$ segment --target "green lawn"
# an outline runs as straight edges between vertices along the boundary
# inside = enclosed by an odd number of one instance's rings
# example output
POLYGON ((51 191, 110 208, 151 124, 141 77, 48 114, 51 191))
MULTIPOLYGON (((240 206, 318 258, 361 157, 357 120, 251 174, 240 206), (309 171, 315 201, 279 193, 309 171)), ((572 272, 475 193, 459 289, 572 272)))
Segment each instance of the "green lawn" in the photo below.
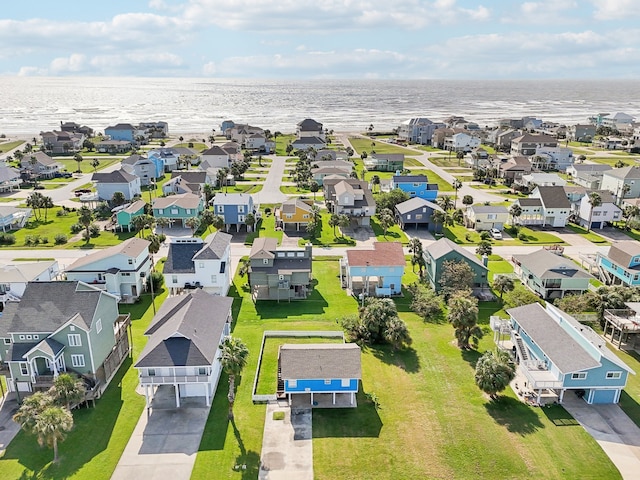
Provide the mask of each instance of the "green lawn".
MULTIPOLYGON (((104 248, 118 245, 127 239, 134 237, 137 233, 133 232, 115 232, 101 230, 99 237, 91 238, 89 243, 82 239, 72 243, 68 243, 65 248, 82 249, 104 248)), ((147 236, 150 231, 145 231, 144 235, 147 236)))
POLYGON ((198 152, 202 152, 210 148, 211 147, 195 139, 190 139, 186 141, 185 142, 176 144, 175 147, 187 148, 191 148, 196 151, 198 152), (193 147, 189 147, 189 143, 193 143, 193 147))
POLYGON ((312 238, 310 236, 306 231, 301 230, 298 234, 303 236, 298 241, 298 245, 302 246, 309 242, 317 246, 355 246, 355 240, 348 236, 342 236, 340 233, 339 227, 336 227, 334 236, 334 228, 329 225, 329 222, 331 215, 327 210, 321 210, 321 220, 319 229, 316 232, 316 236, 312 238))
POLYGON ((275 230, 275 217, 273 213, 265 215, 263 209, 262 218, 258 223, 255 231, 248 234, 245 241, 245 245, 251 245, 256 237, 272 237, 277 239, 279 244, 282 242, 283 232, 275 230))
MULTIPOLYGON (((63 170, 66 170, 68 172, 76 172, 78 168, 78 162, 71 159, 60 159, 56 158, 55 161, 63 165, 63 170)), ((85 158, 81 163, 80 161, 80 166, 82 173, 92 173, 95 171, 93 166, 91 164, 93 159, 85 158)), ((120 159, 112 158, 99 158, 100 165, 97 167, 97 171, 103 169, 115 163, 120 162, 120 159)))
POLYGON ((43 211, 41 220, 36 220, 33 213, 31 219, 24 228, 11 232, 15 236, 16 240, 15 244, 10 246, 0 246, 0 248, 7 249, 25 248, 25 238, 28 236, 39 236, 41 241, 46 238, 49 243, 39 243, 36 248, 61 248, 53 243, 55 235, 61 233, 66 235, 70 239, 72 235, 70 231, 71 225, 77 223, 78 217, 76 213, 72 212, 64 216, 56 216, 57 212, 63 209, 60 207, 54 207, 53 209, 49 209, 47 215, 47 222, 44 221, 44 213, 43 211))
POLYGON ((387 230, 386 236, 384 236, 383 228, 379 225, 377 217, 371 217, 371 227, 376 237, 376 241, 381 242, 400 242, 404 245, 408 244, 409 240, 406 234, 401 229, 398 225, 394 225, 387 230))
MULTIPOLYGON (((405 291, 405 297, 396 300, 401 317, 409 327, 413 340, 412 348, 397 353, 386 347, 364 348, 362 358, 362 388, 356 409, 316 409, 313 413, 314 479, 396 478, 400 479, 433 478, 461 479, 476 478, 620 478, 619 474, 594 440, 578 425, 556 426, 569 417, 561 407, 535 408, 521 404, 509 390, 498 401, 490 401, 473 383, 473 370, 479 351, 462 352, 453 345, 453 330, 449 324, 426 323, 409 311, 410 295, 405 291), (366 394, 375 394, 381 407, 377 410, 366 394)), ((233 479, 239 477, 232 467, 237 464, 247 464, 243 478, 257 478, 266 406, 251 403, 251 390, 263 331, 284 329, 335 330, 337 317, 357 313, 357 302, 339 289, 337 260, 314 261, 313 270, 317 284, 310 300, 289 303, 261 302, 254 306, 243 287, 247 279, 236 277, 232 295, 240 297, 235 308, 239 312, 234 334, 248 345, 251 355, 239 386, 234 411, 236 420, 232 423, 226 419, 226 376, 221 379, 192 476, 195 480, 207 478, 233 479)), ((503 313, 498 302, 481 304, 480 319, 487 330, 489 315, 503 313)), ((480 343, 480 352, 493 347, 490 334, 480 343)), ((409 267, 403 284, 417 280, 409 267)))
MULTIPOLYGON (((145 406, 144 396, 138 395, 135 391, 138 381, 137 370, 131 367, 140 353, 147 340, 143 334, 152 319, 153 314, 149 295, 145 295, 140 303, 130 306, 120 306, 120 313, 130 313, 132 318, 133 358, 126 360, 100 400, 96 401, 96 408, 77 409, 73 412, 75 425, 73 430, 59 447, 60 462, 57 466, 51 463, 52 449, 38 447, 35 437, 20 432, 8 447, 4 456, 0 462, 1 475, 3 479, 76 479, 109 480, 145 406)), ((166 297, 166 291, 162 290, 155 300, 157 308, 166 297)))
POLYGON ((404 163, 405 168, 412 167, 417 167, 424 168, 424 164, 418 160, 414 158, 408 157, 409 158, 405 158, 404 163))
POLYGON ((284 185, 280 187, 280 191, 285 194, 295 195, 298 194, 304 194, 306 195, 311 193, 309 189, 305 188, 298 188, 297 186, 293 185, 284 185))
POLYGON ((451 154, 449 157, 448 152, 442 152, 447 156, 431 157, 429 159, 430 162, 437 166, 444 167, 462 167, 466 165, 463 159, 458 160, 455 154, 451 154))
MULTIPOLYGON (((520 245, 528 245, 565 244, 561 239, 549 233, 539 231, 524 227, 520 227, 520 232, 526 234, 526 240, 520 240, 516 238, 500 240, 490 240, 492 244, 497 246, 520 245)), ((451 240, 458 244, 467 245, 477 245, 481 240, 479 232, 465 228, 464 226, 457 224, 453 226, 448 226, 443 228, 444 235, 451 240)))
POLYGON ((8 142, 0 143, 0 153, 2 154, 16 148, 25 143, 24 141, 20 140, 16 141, 12 141, 8 142))
POLYGON ((587 232, 587 229, 578 225, 572 224, 567 223, 566 227, 575 233, 585 238, 591 242, 604 245, 610 245, 609 241, 593 232, 594 231, 587 232))
POLYGON ((606 157, 588 156, 587 159, 588 161, 603 164, 614 166, 621 161, 627 165, 627 166, 634 165, 635 162, 630 159, 625 159, 613 157, 606 157))
POLYGON ((286 134, 284 135, 279 135, 276 139, 276 155, 283 156, 288 156, 286 149, 289 143, 291 143, 297 139, 296 134, 286 134))
POLYGON ((504 274, 513 273, 513 265, 508 261, 497 255, 490 255, 488 262, 489 273, 488 278, 489 283, 493 283, 493 279, 496 274, 504 274))
POLYGON ((370 155, 372 150, 380 154, 387 154, 398 153, 408 155, 416 154, 415 152, 409 149, 393 144, 388 143, 386 142, 368 138, 356 137, 349 137, 349 141, 356 152, 356 156, 360 156, 365 151, 370 155), (371 144, 375 142, 375 146, 371 144))

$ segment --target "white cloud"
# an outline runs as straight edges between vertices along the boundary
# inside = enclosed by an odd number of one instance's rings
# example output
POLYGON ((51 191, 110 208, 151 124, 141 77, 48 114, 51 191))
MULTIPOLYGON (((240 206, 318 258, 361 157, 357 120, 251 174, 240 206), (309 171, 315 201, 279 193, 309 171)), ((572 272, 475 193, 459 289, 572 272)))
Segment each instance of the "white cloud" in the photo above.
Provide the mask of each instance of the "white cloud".
POLYGON ((503 14, 501 21, 505 23, 513 23, 531 25, 545 25, 574 24, 580 21, 577 15, 579 6, 575 0, 541 0, 539 1, 527 1, 520 4, 519 8, 514 10, 510 9, 503 14))
POLYGON ((636 0, 591 0, 595 9, 594 14, 594 18, 598 20, 608 20, 627 19, 640 16, 640 3, 636 0))
POLYGON ((18 72, 18 76, 43 76, 48 74, 48 70, 37 67, 31 66, 24 66, 20 68, 18 72))
POLYGON ((86 56, 82 54, 73 54, 68 57, 60 57, 53 60, 50 65, 50 73, 55 75, 62 74, 82 72, 86 70, 88 65, 86 56))
POLYGON ((130 52, 132 53, 99 55, 89 57, 83 54, 74 53, 67 57, 59 57, 52 60, 46 73, 53 75, 83 74, 90 75, 112 75, 116 72, 121 75, 132 75, 143 76, 147 74, 169 73, 182 70, 186 67, 182 58, 176 55, 167 53, 142 53, 130 52))
POLYGON ((217 71, 216 65, 215 62, 209 62, 205 64, 204 64, 202 68, 202 74, 205 76, 212 76, 216 75, 217 71))
POLYGON ((286 0, 191 0, 185 10, 185 18, 192 21, 204 21, 223 28, 234 30, 265 31, 283 31, 327 32, 339 30, 348 30, 377 27, 416 29, 432 24, 463 22, 467 20, 485 20, 490 16, 488 8, 480 5, 472 9, 460 7, 455 0, 438 0, 430 2, 423 0, 395 0, 391 2, 384 0, 326 0, 322 1, 286 0))

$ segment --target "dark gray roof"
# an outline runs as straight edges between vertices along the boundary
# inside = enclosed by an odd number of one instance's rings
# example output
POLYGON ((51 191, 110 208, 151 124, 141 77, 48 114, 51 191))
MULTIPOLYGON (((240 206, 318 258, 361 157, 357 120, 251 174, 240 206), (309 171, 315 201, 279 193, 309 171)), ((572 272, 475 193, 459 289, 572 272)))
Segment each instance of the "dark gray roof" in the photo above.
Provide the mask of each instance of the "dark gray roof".
POLYGON ((428 180, 428 179, 426 175, 399 175, 401 176, 394 175, 393 178, 393 182, 395 183, 414 182, 421 182, 419 183, 425 182, 425 184, 428 180))
POLYGON ((232 235, 219 231, 209 235, 205 240, 205 243, 201 250, 194 255, 194 260, 201 259, 221 259, 230 243, 232 238, 232 235))
POLYGON ((600 362, 591 355, 563 328, 557 322, 539 303, 532 304, 506 310, 527 334, 531 338, 558 369, 564 374, 600 367, 600 362))
POLYGON ((396 210, 402 215, 406 214, 418 209, 425 207, 435 211, 443 211, 443 209, 434 203, 418 197, 415 197, 400 203, 395 206, 396 210))
POLYGON ((361 351, 359 346, 353 343, 337 344, 327 343, 321 344, 285 344, 280 347, 280 362, 282 379, 349 379, 354 378, 361 379, 361 351))
POLYGON ((222 148, 220 146, 214 145, 213 146, 202 153, 203 156, 228 156, 228 152, 227 152, 222 148))
POLYGON ((523 265, 537 277, 541 279, 583 278, 588 279, 593 278, 592 276, 570 260, 541 248, 540 250, 528 254, 518 255, 513 255, 513 258, 523 265))
POLYGON ((520 198, 516 200, 519 204, 521 206, 542 206, 542 202, 541 199, 537 198, 533 198, 529 197, 530 198, 520 198))
POLYGON ((92 175, 92 181, 95 181, 99 183, 129 183, 136 179, 138 176, 129 173, 122 169, 106 173, 99 172, 92 175))
POLYGON ((167 299, 155 316, 145 334, 150 336, 135 367, 195 366, 212 365, 226 324, 230 319, 233 298, 211 295, 199 289, 186 295, 175 296, 167 299))
POLYGON ((187 183, 202 184, 206 184, 206 179, 207 173, 204 171, 177 171, 173 170, 171 174, 171 178, 180 177, 183 181, 187 183))
POLYGON ((607 256, 617 264, 628 268, 631 263, 632 258, 636 256, 640 256, 640 244, 638 241, 630 240, 620 241, 612 243, 607 256))
POLYGON ((563 186, 539 186, 537 188, 545 208, 570 208, 570 204, 563 186))
POLYGON ((149 161, 147 157, 142 156, 138 154, 133 154, 126 158, 121 161, 122 164, 133 165, 134 165, 140 161, 149 161))
POLYGON ((52 338, 46 338, 32 348, 37 349, 43 352, 53 356, 57 355, 57 354, 66 346, 52 338))
POLYGON ((101 296, 107 294, 81 282, 73 281, 55 281, 51 282, 29 282, 19 303, 7 303, 0 322, 0 337, 6 337, 9 332, 36 332, 45 333, 54 331, 74 317, 77 325, 88 330, 92 323, 96 308, 101 296))
POLYGON ((311 263, 312 259, 308 257, 296 258, 282 258, 276 257, 273 262, 273 266, 265 265, 264 266, 257 264, 251 266, 251 272, 259 272, 269 274, 277 274, 288 275, 294 272, 310 272, 312 264, 311 263))
POLYGON ((25 356, 31 349, 37 345, 37 343, 12 343, 8 350, 7 355, 8 361, 16 362, 20 362, 25 360, 25 356))
POLYGON ((193 259, 195 254, 202 249, 203 244, 199 243, 170 243, 166 261, 164 265, 163 274, 184 273, 195 273, 195 266, 193 259))

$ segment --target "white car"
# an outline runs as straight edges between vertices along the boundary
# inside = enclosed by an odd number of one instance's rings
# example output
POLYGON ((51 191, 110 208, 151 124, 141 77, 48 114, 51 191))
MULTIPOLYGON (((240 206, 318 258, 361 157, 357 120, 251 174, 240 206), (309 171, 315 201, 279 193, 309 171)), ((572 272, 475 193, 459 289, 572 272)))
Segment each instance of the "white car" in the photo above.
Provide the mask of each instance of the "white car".
POLYGON ((501 240, 503 237, 502 238, 502 234, 497 228, 493 228, 488 231, 493 239, 501 240))

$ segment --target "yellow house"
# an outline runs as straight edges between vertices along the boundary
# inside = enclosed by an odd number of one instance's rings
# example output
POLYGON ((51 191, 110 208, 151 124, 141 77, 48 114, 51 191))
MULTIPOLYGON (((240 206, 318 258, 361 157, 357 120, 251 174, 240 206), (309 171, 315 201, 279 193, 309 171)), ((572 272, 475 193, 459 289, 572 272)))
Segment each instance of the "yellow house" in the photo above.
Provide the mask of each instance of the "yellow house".
POLYGON ((310 221, 312 214, 312 210, 313 200, 303 200, 296 198, 292 198, 282 203, 282 205, 275 209, 276 226, 286 230, 288 225, 295 225, 296 230, 300 230, 300 225, 305 226, 310 221))

